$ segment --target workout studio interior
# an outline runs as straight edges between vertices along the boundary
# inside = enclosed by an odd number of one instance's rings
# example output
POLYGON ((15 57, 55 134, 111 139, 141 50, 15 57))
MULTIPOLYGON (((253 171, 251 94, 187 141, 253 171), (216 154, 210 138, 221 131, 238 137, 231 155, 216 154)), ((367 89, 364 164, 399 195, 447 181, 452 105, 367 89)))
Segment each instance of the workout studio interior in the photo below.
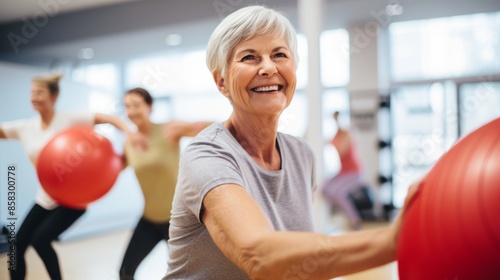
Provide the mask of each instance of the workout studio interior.
POLYGON ((500 0, 28 0, 18 1, 0 0, 0 279, 54 280, 253 279, 422 280, 500 280, 500 31, 500 0))

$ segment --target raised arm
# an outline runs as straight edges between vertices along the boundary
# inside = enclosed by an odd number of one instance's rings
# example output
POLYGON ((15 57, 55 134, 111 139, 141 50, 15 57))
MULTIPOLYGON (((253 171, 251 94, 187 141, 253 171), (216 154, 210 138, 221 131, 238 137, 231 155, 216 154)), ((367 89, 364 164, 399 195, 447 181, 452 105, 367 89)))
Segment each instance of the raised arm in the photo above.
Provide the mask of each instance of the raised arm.
POLYGON ((119 118, 115 116, 104 114, 96 113, 94 119, 94 124, 103 124, 107 123, 112 125, 114 126, 121 131, 128 134, 132 132, 128 126, 119 118))
POLYGON ((390 227, 373 230, 368 230, 336 236, 304 232, 291 232, 275 231, 260 207, 255 201, 242 187, 235 185, 222 185, 209 191, 203 201, 204 209, 202 215, 202 220, 219 249, 233 262, 244 271, 253 279, 327 279, 360 271, 388 263, 395 260, 398 228, 390 227))
POLYGON ((140 133, 134 132, 119 118, 115 116, 111 115, 96 113, 94 119, 94 124, 103 124, 107 123, 112 125, 126 134, 127 138, 131 141, 132 145, 142 150, 147 150, 148 144, 146 137, 140 133))
POLYGON ((164 137, 169 141, 174 143, 179 141, 183 137, 194 137, 202 130, 213 123, 209 121, 195 122, 177 121, 170 121, 164 125, 164 137))

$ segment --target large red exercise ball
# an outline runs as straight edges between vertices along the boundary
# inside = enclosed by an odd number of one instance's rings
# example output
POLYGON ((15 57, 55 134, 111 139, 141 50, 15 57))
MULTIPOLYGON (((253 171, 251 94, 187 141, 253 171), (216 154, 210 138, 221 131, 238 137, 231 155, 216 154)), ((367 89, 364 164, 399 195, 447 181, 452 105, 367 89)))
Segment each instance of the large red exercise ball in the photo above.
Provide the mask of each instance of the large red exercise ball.
POLYGON ((52 138, 41 151, 37 163, 37 173, 43 189, 57 202, 62 205, 73 208, 84 208, 90 203, 104 196, 113 186, 122 167, 122 162, 120 157, 114 150, 109 140, 103 136, 95 132, 92 127, 78 126, 64 130, 52 138))
POLYGON ((480 127, 458 141, 447 153, 442 156, 425 177, 418 195, 408 209, 401 230, 397 255, 400 280, 500 280, 500 117, 480 127))

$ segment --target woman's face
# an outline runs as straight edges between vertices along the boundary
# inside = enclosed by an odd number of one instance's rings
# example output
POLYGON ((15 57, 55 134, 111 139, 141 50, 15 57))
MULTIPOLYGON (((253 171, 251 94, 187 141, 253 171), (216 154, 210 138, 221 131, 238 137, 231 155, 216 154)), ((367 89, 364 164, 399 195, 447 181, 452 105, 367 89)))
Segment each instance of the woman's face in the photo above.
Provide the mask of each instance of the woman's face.
POLYGON ((294 94, 296 83, 296 74, 295 76, 296 63, 286 41, 282 38, 264 35, 260 35, 242 42, 235 46, 229 60, 226 77, 219 78, 215 77, 219 87, 222 93, 231 100, 234 109, 244 112, 255 113, 261 115, 265 114, 279 116, 284 109, 290 104, 294 94))
POLYGON ((148 122, 149 120, 149 116, 151 112, 151 106, 146 103, 143 97, 137 94, 133 93, 129 93, 125 95, 124 100, 125 107, 127 116, 135 125, 139 126, 148 122))
POLYGON ((36 82, 32 83, 30 99, 33 107, 36 111, 40 112, 48 110, 53 110, 54 108, 57 97, 56 95, 51 95, 50 91, 46 85, 42 83, 36 82))

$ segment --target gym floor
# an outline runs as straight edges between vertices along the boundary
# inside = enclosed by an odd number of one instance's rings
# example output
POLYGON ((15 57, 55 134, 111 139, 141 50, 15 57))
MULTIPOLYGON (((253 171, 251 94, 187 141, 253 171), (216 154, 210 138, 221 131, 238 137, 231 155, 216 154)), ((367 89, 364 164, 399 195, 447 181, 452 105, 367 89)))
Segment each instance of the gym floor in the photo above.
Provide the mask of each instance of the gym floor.
MULTIPOLYGON (((63 279, 68 280, 119 280, 118 271, 125 247, 132 233, 130 230, 125 230, 71 241, 59 242, 55 242, 54 246, 59 255, 59 259, 63 275, 63 279)), ((161 279, 166 270, 167 254, 167 245, 162 241, 145 260, 138 269, 136 273, 136 280, 142 280, 161 279)), ((392 263, 381 267, 360 273, 340 278, 334 280, 397 280, 397 265, 392 263)), ((28 268, 27 280, 50 280, 40 259, 33 249, 29 248, 26 255, 26 260, 28 264, 28 268)), ((9 279, 7 268, 7 254, 0 254, 0 279, 9 279)), ((382 223, 373 223, 369 224, 365 224, 365 228, 372 228, 386 225, 382 223)))

